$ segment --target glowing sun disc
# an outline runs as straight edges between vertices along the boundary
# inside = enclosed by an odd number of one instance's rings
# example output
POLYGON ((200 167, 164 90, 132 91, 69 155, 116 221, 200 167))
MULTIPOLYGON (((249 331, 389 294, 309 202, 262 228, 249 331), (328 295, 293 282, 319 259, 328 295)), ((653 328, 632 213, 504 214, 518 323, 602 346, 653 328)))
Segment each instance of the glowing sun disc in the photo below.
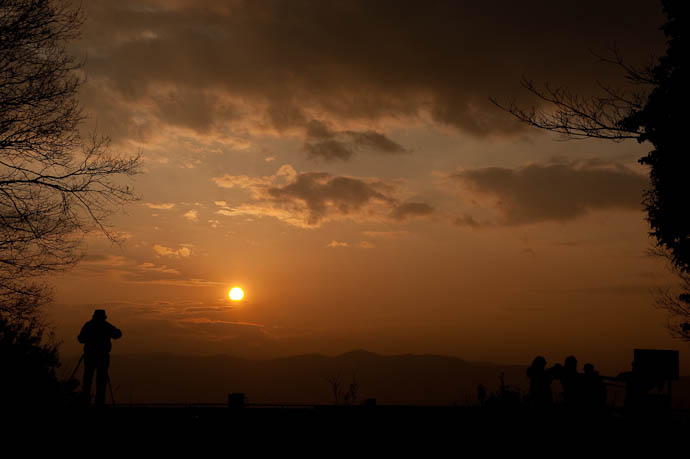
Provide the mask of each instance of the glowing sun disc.
POLYGON ((233 287, 229 292, 229 298, 234 301, 238 301, 242 299, 244 297, 244 293, 242 289, 239 287, 233 287))

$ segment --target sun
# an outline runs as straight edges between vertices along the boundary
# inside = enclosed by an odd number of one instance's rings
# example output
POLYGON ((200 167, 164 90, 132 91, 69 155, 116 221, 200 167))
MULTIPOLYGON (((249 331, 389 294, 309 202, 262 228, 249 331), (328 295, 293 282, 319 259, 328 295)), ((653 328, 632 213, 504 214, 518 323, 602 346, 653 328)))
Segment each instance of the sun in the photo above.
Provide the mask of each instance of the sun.
POLYGON ((243 299, 244 295, 244 291, 239 287, 233 287, 229 292, 229 298, 233 301, 239 301, 243 299))

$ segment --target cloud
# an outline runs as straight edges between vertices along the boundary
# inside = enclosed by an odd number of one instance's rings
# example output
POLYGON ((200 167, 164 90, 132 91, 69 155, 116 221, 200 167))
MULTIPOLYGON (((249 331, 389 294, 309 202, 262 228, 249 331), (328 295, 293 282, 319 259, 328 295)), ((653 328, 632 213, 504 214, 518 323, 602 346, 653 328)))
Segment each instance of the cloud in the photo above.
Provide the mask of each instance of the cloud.
POLYGON ((294 182, 281 187, 271 187, 266 191, 272 201, 284 205, 302 207, 306 214, 308 224, 313 225, 317 224, 329 215, 337 214, 346 216, 357 213, 366 205, 375 201, 386 203, 391 200, 384 192, 386 187, 382 183, 370 182, 359 179, 341 176, 332 176, 326 173, 316 172, 298 173, 294 182))
MULTIPOLYGON (((282 165, 274 175, 261 177, 238 176, 234 176, 227 174, 221 177, 216 177, 212 179, 215 184, 222 188, 234 188, 249 190, 256 199, 260 199, 264 196, 266 188, 284 185, 294 181, 298 175, 294 168, 290 165, 282 165)), ((215 201, 215 204, 220 207, 227 207, 227 201, 215 201)))
POLYGON ((194 222, 198 220, 198 214, 197 210, 190 210, 184 214, 183 217, 188 220, 194 222))
POLYGON ((410 217, 427 215, 434 210, 429 205, 422 203, 406 203, 397 197, 398 191, 395 185, 376 179, 367 179, 333 175, 323 172, 308 172, 298 173, 292 166, 283 165, 274 176, 256 177, 224 175, 213 179, 220 188, 240 188, 250 192, 253 201, 235 206, 224 206, 217 213, 228 216, 245 215, 270 216, 296 226, 307 227, 316 227, 326 221, 341 219, 366 220, 377 220, 392 219, 400 221, 410 217))
POLYGON ((214 341, 225 341, 241 339, 246 340, 254 340, 258 339, 269 340, 270 336, 263 325, 257 323, 238 321, 219 320, 203 318, 177 320, 177 324, 204 337, 206 339, 214 341))
POLYGON ((172 279, 153 279, 137 278, 133 276, 128 276, 124 281, 135 284, 158 285, 167 285, 185 287, 206 287, 224 285, 222 282, 211 281, 206 279, 200 278, 172 279))
POLYGON ((414 202, 408 202, 395 207, 391 215, 395 220, 404 220, 411 217, 427 216, 434 212, 434 208, 426 203, 414 202))
POLYGON ((361 233, 370 238, 388 239, 389 240, 404 239, 408 238, 411 234, 407 231, 402 230, 398 231, 364 231, 361 233))
POLYGON ((199 306, 195 307, 190 307, 183 310, 184 314, 212 313, 221 312, 219 313, 228 312, 231 308, 228 306, 199 306))
POLYGON ((181 273, 176 269, 165 266, 166 265, 158 266, 149 262, 145 262, 145 263, 138 265, 137 268, 142 270, 155 272, 167 274, 173 274, 178 275, 181 273))
POLYGON ((156 244, 153 246, 153 250, 160 256, 164 256, 173 257, 180 258, 178 257, 186 258, 190 256, 192 252, 188 245, 182 245, 179 249, 175 250, 171 248, 162 245, 156 244))
MULTIPOLYGON (((139 262, 135 260, 113 255, 89 255, 75 270, 77 278, 92 277, 117 283, 147 285, 166 285, 197 288, 202 287, 216 287, 224 283, 192 276, 183 275, 180 270, 166 265, 158 265, 152 262, 139 262)), ((182 245, 176 250, 157 244, 152 247, 158 255, 173 258, 185 258, 191 256, 192 252, 190 243, 182 245)))
POLYGON ((320 157, 326 159, 346 160, 359 151, 371 151, 380 153, 397 154, 407 152, 404 148, 384 135, 374 131, 357 132, 353 131, 343 131, 337 132, 332 130, 324 123, 313 119, 307 124, 306 135, 306 140, 303 148, 309 157, 320 157))
POLYGON ((346 247, 350 247, 350 244, 346 242, 341 242, 333 240, 326 246, 331 248, 346 247))
MULTIPOLYGON (((528 9, 520 2, 500 0, 493 4, 490 15, 470 3, 451 0, 430 2, 353 0, 346 2, 280 0, 221 2, 206 0, 94 0, 84 3, 89 19, 85 25, 83 45, 89 55, 89 82, 85 88, 84 101, 115 134, 130 139, 165 135, 165 128, 182 129, 232 142, 242 130, 289 132, 303 137, 307 153, 321 157, 344 159, 358 148, 379 152, 399 153, 399 145, 367 125, 405 118, 427 118, 477 136, 508 133, 525 128, 494 109, 487 97, 511 98, 519 88, 517 83, 523 73, 537 80, 596 88, 592 73, 592 57, 586 50, 616 42, 632 63, 663 47, 663 36, 657 29, 663 21, 660 7, 653 2, 598 1, 552 2, 528 9), (335 139, 313 142, 306 132, 310 120, 333 123, 338 133, 335 139)), ((602 81, 618 75, 617 69, 601 66, 596 68, 602 81)))
MULTIPOLYGON (((451 176, 454 181, 463 185, 468 194, 476 199, 489 198, 491 205, 500 215, 499 223, 510 225, 547 221, 562 221, 571 220, 598 209, 614 209, 641 210, 642 191, 648 184, 648 179, 623 165, 614 162, 591 159, 579 161, 533 164, 514 169, 494 167, 465 170, 451 176)), ((471 216, 465 215, 456 219, 456 224, 474 226, 479 225, 471 216)))
POLYGON ((458 226, 462 226, 475 228, 483 225, 477 221, 474 217, 468 214, 463 214, 456 217, 453 223, 458 226))
POLYGON ((130 263, 130 260, 122 256, 114 255, 109 255, 93 254, 91 255, 87 255, 81 263, 83 265, 95 265, 107 267, 113 267, 124 266, 130 263))
POLYGON ((169 210, 174 208, 176 204, 172 203, 163 203, 159 204, 149 203, 144 203, 144 205, 152 209, 161 210, 169 210))
POLYGON ((367 241, 362 241, 355 245, 349 244, 351 243, 338 241, 332 240, 326 247, 333 248, 345 248, 356 247, 366 249, 370 249, 375 248, 375 245, 367 241))

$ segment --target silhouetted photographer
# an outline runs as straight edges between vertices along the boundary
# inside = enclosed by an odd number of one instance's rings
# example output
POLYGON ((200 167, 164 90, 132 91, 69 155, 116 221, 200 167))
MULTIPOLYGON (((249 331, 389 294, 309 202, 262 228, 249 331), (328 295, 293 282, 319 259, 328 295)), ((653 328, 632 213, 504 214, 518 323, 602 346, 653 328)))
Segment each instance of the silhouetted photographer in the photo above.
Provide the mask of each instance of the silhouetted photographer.
POLYGON ((118 339, 123 335, 120 330, 108 322, 105 310, 98 309, 94 311, 92 319, 84 324, 78 337, 78 341, 84 344, 84 352, 83 356, 84 366, 84 373, 82 385, 82 394, 85 402, 90 404, 90 396, 93 377, 96 372, 96 388, 95 405, 103 405, 105 401, 106 386, 109 382, 108 370, 110 361, 111 339, 118 339))

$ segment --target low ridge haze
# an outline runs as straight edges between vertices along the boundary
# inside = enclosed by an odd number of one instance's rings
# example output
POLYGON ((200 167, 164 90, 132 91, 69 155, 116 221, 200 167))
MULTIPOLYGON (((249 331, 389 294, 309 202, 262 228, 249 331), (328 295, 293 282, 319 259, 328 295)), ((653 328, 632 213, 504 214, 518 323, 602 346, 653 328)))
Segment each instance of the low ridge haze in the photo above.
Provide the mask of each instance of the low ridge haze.
MULTIPOLYGON (((311 354, 264 360, 250 360, 224 355, 198 356, 186 356, 163 353, 112 356, 111 371, 115 400, 120 404, 136 403, 195 404, 203 403, 226 404, 229 392, 240 392, 245 394, 250 404, 335 404, 332 382, 339 382, 341 391, 345 392, 354 381, 357 385, 356 399, 350 403, 359 404, 368 399, 375 398, 378 404, 425 405, 478 405, 477 386, 482 384, 489 394, 499 392, 501 375, 509 389, 525 394, 530 383, 526 375, 527 365, 505 365, 483 362, 469 362, 458 358, 435 355, 380 355, 361 350, 334 356, 311 354)), ((674 406, 678 408, 690 408, 690 378, 686 377, 674 384, 674 406)), ((621 385, 609 388, 609 402, 621 405, 625 394, 621 385)), ((554 383, 554 391, 558 397, 561 385, 554 383)), ((66 360, 66 365, 73 365, 77 358, 66 360)), ((342 395, 338 403, 344 403, 342 395)))

